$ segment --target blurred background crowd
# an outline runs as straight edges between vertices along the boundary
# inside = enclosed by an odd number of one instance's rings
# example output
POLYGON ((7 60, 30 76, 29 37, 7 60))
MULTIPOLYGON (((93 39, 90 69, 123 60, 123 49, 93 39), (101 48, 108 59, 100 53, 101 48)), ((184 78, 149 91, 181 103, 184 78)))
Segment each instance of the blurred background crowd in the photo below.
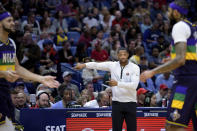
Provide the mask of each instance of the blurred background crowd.
MULTIPOLYGON (((112 92, 106 81, 110 80, 110 73, 103 71, 84 69, 80 71, 73 70, 73 66, 78 62, 83 63, 93 61, 117 61, 117 50, 120 46, 129 49, 129 61, 130 61, 140 66, 141 72, 145 70, 154 68, 170 59, 170 51, 171 31, 172 25, 167 16, 168 4, 173 0, 0 0, 5 8, 11 12, 15 20, 16 28, 16 32, 9 36, 15 40, 17 48, 17 56, 21 65, 33 72, 43 75, 54 75, 61 84, 58 89, 50 89, 41 84, 35 83, 21 79, 12 84, 11 94, 13 102, 16 108, 16 112, 19 112, 21 108, 51 108, 55 109, 59 108, 82 107, 91 107, 95 108, 111 106, 111 102, 112 92)), ((152 77, 145 82, 140 82, 137 91, 138 107, 163 107, 167 106, 174 78, 172 72, 169 72, 152 77)), ((196 9, 197 4, 195 0, 188 0, 190 5, 189 17, 192 22, 195 22, 197 17, 196 9)))

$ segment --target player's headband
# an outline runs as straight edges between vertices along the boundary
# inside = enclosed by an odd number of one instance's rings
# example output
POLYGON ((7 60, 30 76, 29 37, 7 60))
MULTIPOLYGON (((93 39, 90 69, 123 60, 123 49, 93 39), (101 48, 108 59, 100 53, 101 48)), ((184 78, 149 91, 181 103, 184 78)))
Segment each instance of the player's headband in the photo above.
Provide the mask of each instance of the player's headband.
POLYGON ((184 8, 181 7, 173 2, 169 5, 170 8, 175 9, 180 13, 184 15, 187 15, 188 14, 188 10, 184 8))
POLYGON ((0 15, 0 21, 1 21, 6 18, 11 16, 12 15, 8 12, 6 12, 0 15))

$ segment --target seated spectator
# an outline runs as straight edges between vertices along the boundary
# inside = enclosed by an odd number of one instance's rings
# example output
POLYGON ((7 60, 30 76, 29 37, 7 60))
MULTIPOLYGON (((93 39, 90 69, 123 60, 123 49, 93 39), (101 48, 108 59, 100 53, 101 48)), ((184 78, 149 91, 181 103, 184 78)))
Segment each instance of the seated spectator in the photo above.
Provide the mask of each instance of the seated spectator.
MULTIPOLYGON (((85 68, 82 70, 82 76, 84 85, 85 85, 89 82, 96 82, 103 77, 99 76, 98 72, 96 71, 98 70, 93 69, 89 69, 85 68)), ((91 58, 87 57, 85 58, 84 59, 84 63, 91 62, 92 61, 91 58)))
POLYGON ((109 56, 107 52, 105 52, 107 51, 101 48, 101 44, 98 40, 97 44, 95 44, 95 49, 93 50, 91 54, 91 58, 95 60, 96 61, 104 61, 108 60, 109 56))
POLYGON ((60 109, 67 108, 69 104, 71 101, 71 96, 72 90, 71 89, 66 87, 67 86, 62 86, 58 87, 63 89, 59 89, 59 94, 62 99, 56 103, 52 105, 52 107, 50 108, 55 109, 60 109))
POLYGON ((43 44, 44 50, 42 51, 41 58, 40 62, 41 66, 40 68, 41 74, 45 74, 46 72, 50 72, 48 73, 52 72, 56 73, 56 66, 58 65, 56 65, 58 61, 56 60, 58 60, 57 55, 57 53, 53 47, 53 42, 50 40, 45 40, 43 44))
POLYGON ((63 83, 61 83, 67 86, 67 87, 74 90, 75 92, 76 97, 78 98, 79 96, 79 90, 77 86, 71 83, 72 77, 72 73, 67 71, 65 71, 62 75, 63 79, 63 83))
POLYGON ((152 23, 149 15, 145 15, 144 17, 144 21, 143 22, 140 26, 140 29, 143 34, 147 29, 151 28, 151 23, 152 23))
POLYGON ((146 93, 149 91, 143 88, 139 88, 137 91, 137 106, 139 107, 143 107, 144 105, 145 98, 146 94, 146 93))
POLYGON ((159 90, 160 85, 165 84, 167 87, 171 89, 173 85, 174 77, 171 73, 172 72, 168 72, 158 75, 155 81, 155 83, 157 91, 159 90))
POLYGON ((75 60, 75 59, 71 51, 70 46, 70 42, 68 41, 64 41, 62 44, 62 50, 61 48, 58 52, 58 62, 60 63, 65 62, 71 64, 71 65, 74 64, 75 60))
POLYGON ((137 38, 137 31, 135 27, 130 27, 132 28, 129 28, 125 35, 125 39, 128 44, 130 39, 136 40, 137 38))
POLYGON ((124 25, 122 24, 128 21, 128 20, 122 17, 122 15, 121 11, 117 10, 115 13, 115 18, 112 22, 112 26, 116 26, 114 25, 118 24, 122 27, 124 25))
POLYGON ((168 92, 168 88, 165 84, 161 84, 160 87, 159 91, 156 93, 156 95, 157 103, 161 102, 163 98, 164 98, 168 97, 166 96, 168 92))
POLYGON ((128 43, 128 48, 129 54, 129 58, 134 55, 136 46, 136 41, 134 39, 130 39, 128 43))
POLYGON ((82 26, 77 16, 75 15, 71 16, 71 19, 70 19, 68 24, 69 26, 68 25, 69 31, 73 31, 76 32, 74 31, 81 32, 81 26, 82 26))
POLYGON ((55 35, 56 29, 57 28, 53 25, 52 24, 50 17, 47 17, 46 19, 41 26, 41 33, 46 32, 47 33, 51 36, 55 35))
POLYGON ((89 90, 88 91, 88 95, 91 99, 89 100, 94 100, 98 95, 98 93, 96 92, 94 92, 94 87, 92 82, 88 82, 87 84, 86 82, 85 89, 89 90))
POLYGON ((29 108, 28 104, 27 103, 27 98, 25 94, 25 93, 20 92, 20 93, 17 94, 17 100, 18 98, 17 103, 18 101, 17 105, 17 109, 19 109, 19 110, 23 108, 29 108))
POLYGON ((91 42, 93 50, 95 46, 95 44, 99 41, 103 47, 104 43, 103 36, 103 31, 101 30, 97 31, 96 32, 96 38, 91 42))
POLYGON ((12 89, 10 92, 12 102, 14 106, 15 114, 15 120, 18 121, 20 120, 20 109, 19 111, 16 107, 18 106, 18 94, 17 96, 18 92, 16 90, 12 89))
POLYGON ((156 67, 161 64, 162 61, 159 57, 159 52, 158 48, 154 47, 152 50, 152 54, 149 58, 149 66, 151 69, 156 67))
POLYGON ((161 33, 159 29, 159 25, 158 21, 154 21, 154 22, 152 27, 147 29, 148 30, 145 30, 144 34, 143 38, 144 36, 144 41, 146 45, 147 49, 146 49, 149 54, 151 53, 151 51, 153 48, 154 47, 158 44, 157 39, 161 34, 161 33))
POLYGON ((83 62, 83 59, 87 57, 89 57, 88 54, 86 45, 83 43, 79 43, 77 46, 75 57, 75 61, 78 62, 83 62))
POLYGON ((141 55, 140 60, 140 64, 139 65, 142 71, 142 69, 143 67, 143 70, 147 70, 149 65, 149 63, 147 59, 146 55, 142 54, 144 55, 141 55))
POLYGON ((45 2, 45 3, 48 9, 50 10, 54 10, 56 7, 56 6, 61 4, 61 0, 54 0, 56 1, 52 0, 48 0, 46 1, 45 2))
POLYGON ((50 101, 50 97, 48 93, 46 91, 42 90, 41 90, 37 92, 36 95, 36 104, 34 108, 47 108, 51 107, 50 101))
POLYGON ((99 25, 99 21, 93 17, 93 13, 92 10, 90 11, 88 11, 88 16, 83 19, 83 23, 89 28, 93 27, 94 26, 98 27, 99 25))
POLYGON ((140 58, 142 54, 143 56, 144 52, 144 48, 140 46, 136 47, 135 51, 135 55, 132 56, 129 60, 129 61, 134 63, 138 65, 140 64, 140 58))
POLYGON ((65 18, 64 20, 64 15, 62 11, 61 10, 57 12, 55 16, 55 20, 54 18, 52 25, 53 23, 53 26, 57 29, 61 27, 62 28, 64 32, 68 32, 68 24, 66 20, 65 18))
POLYGON ((120 41, 117 40, 116 42, 115 40, 112 46, 112 48, 110 52, 110 59, 113 61, 118 61, 117 54, 118 50, 120 47, 120 41))
POLYGON ((91 43, 90 45, 91 40, 90 29, 88 27, 84 26, 82 32, 83 32, 80 36, 78 43, 78 45, 81 44, 85 44, 85 49, 88 49, 86 48, 91 47, 91 43))
POLYGON ((88 101, 87 97, 83 96, 80 96, 78 100, 77 101, 78 104, 81 105, 82 108, 85 104, 85 103, 89 102, 88 101))
POLYGON ((61 0, 61 3, 58 5, 56 5, 56 11, 59 12, 61 11, 64 17, 65 16, 71 16, 69 15, 71 10, 70 9, 70 8, 68 4, 68 0, 61 0))
POLYGON ((104 31, 104 32, 109 33, 110 33, 112 25, 112 21, 114 20, 114 16, 110 15, 111 14, 107 11, 104 15, 103 13, 103 19, 101 21, 101 25, 104 31))
POLYGON ((92 98, 93 97, 89 96, 89 92, 88 89, 83 89, 81 92, 81 97, 85 97, 87 101, 87 102, 91 100, 92 98))
POLYGON ((99 92, 96 100, 92 100, 88 102, 84 105, 84 107, 91 108, 96 108, 109 106, 109 98, 108 94, 104 91, 100 92, 99 92))
POLYGON ((141 88, 143 88, 149 91, 154 92, 156 93, 156 89, 155 89, 153 80, 150 78, 148 79, 144 82, 140 81, 139 86, 141 88))
POLYGON ((57 30, 57 34, 54 38, 54 40, 53 40, 56 45, 59 46, 63 45, 63 42, 68 40, 68 37, 66 36, 64 31, 62 27, 58 27, 57 30))
POLYGON ((105 89, 105 92, 108 94, 109 98, 109 106, 112 106, 112 91, 111 87, 109 87, 105 89))
POLYGON ((144 104, 145 107, 158 107, 157 100, 156 99, 156 95, 152 92, 148 92, 146 95, 146 96, 144 104))
POLYGON ((33 34, 38 35, 40 35, 41 31, 40 28, 40 24, 39 23, 35 18, 35 13, 33 12, 29 12, 28 16, 28 20, 23 21, 22 25, 22 29, 24 32, 24 29, 25 25, 29 24, 30 25, 33 27, 33 34))
POLYGON ((40 58, 41 51, 40 50, 39 46, 34 43, 36 42, 34 42, 30 33, 25 33, 22 40, 22 44, 20 46, 18 56, 19 54, 19 61, 21 65, 27 69, 33 71, 31 72, 35 72, 36 68, 36 64, 39 62, 40 58))

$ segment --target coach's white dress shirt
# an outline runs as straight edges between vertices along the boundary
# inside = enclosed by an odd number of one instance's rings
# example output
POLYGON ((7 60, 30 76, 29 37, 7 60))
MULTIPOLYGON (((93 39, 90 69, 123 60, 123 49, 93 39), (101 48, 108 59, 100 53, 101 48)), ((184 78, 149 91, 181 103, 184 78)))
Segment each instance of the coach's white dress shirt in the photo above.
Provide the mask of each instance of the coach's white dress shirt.
POLYGON ((124 102, 137 102, 136 95, 136 89, 139 83, 140 71, 139 67, 137 65, 130 62, 124 67, 121 67, 119 62, 103 62, 99 63, 95 62, 88 62, 90 63, 86 63, 86 68, 93 69, 102 70, 111 72, 111 79, 116 80, 118 83, 118 85, 112 87, 112 99, 113 101, 124 102))

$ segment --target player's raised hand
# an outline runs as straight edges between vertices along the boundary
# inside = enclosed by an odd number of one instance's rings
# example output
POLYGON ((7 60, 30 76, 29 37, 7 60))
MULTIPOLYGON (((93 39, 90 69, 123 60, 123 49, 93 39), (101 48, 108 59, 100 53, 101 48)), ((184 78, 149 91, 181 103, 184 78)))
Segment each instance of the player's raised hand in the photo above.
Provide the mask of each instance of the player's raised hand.
POLYGON ((56 78, 57 77, 49 76, 42 76, 41 80, 42 78, 41 83, 48 87, 53 88, 58 88, 60 84, 59 83, 59 82, 55 80, 56 78))
POLYGON ((140 77, 140 81, 144 82, 149 78, 153 77, 154 76, 154 72, 151 70, 146 70, 148 71, 143 71, 145 72, 141 73, 140 77))
POLYGON ((86 65, 85 64, 77 63, 77 65, 73 68, 76 70, 80 70, 86 67, 86 65))
POLYGON ((1 71, 2 76, 3 74, 3 79, 4 77, 7 81, 11 82, 15 82, 18 78, 19 80, 19 75, 14 71, 1 71))

